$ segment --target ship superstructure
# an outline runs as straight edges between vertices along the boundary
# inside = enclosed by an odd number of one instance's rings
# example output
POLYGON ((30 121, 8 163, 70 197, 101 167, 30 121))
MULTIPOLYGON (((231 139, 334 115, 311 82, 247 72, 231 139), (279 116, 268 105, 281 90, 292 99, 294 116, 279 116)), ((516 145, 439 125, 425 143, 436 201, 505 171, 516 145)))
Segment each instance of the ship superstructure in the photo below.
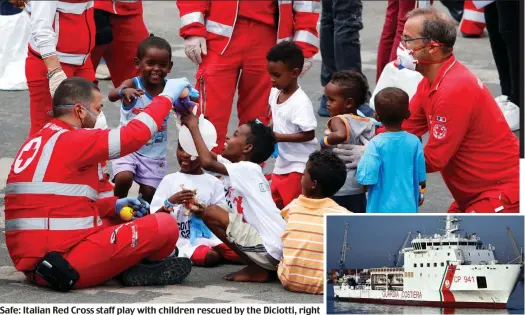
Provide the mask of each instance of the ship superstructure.
POLYGON ((401 250, 404 257, 404 267, 398 267, 372 268, 367 270, 370 279, 363 281, 359 275, 347 276, 334 286, 335 298, 343 300, 349 300, 355 302, 452 307, 497 308, 505 308, 509 297, 513 290, 523 266, 521 255, 517 258, 517 262, 502 264, 494 256, 495 247, 491 245, 484 245, 476 234, 459 235, 458 218, 451 216, 446 216, 444 233, 426 236, 418 232, 411 242, 411 246, 401 250))

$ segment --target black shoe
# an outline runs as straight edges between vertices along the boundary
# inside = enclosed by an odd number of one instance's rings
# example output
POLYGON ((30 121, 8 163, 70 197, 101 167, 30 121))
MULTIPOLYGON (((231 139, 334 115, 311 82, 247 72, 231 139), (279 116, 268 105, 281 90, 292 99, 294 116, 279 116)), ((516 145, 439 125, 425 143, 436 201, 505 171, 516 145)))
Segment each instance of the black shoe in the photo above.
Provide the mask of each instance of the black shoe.
POLYGON ((170 257, 159 262, 151 263, 140 263, 123 272, 119 277, 120 281, 126 286, 138 286, 161 285, 169 285, 181 283, 191 272, 192 265, 190 259, 181 257, 170 257))

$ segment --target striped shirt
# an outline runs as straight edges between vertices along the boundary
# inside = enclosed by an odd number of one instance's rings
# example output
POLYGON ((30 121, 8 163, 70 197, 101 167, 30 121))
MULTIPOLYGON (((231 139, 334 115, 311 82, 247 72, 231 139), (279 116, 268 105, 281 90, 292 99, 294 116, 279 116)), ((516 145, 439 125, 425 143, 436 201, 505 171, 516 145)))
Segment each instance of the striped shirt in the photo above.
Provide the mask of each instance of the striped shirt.
POLYGON ((283 244, 283 257, 278 268, 278 276, 284 288, 291 291, 311 293, 314 294, 322 294, 324 286, 324 214, 348 214, 352 212, 340 206, 330 198, 320 199, 311 199, 301 195, 281 211, 281 214, 287 223, 285 230, 281 236, 283 244))

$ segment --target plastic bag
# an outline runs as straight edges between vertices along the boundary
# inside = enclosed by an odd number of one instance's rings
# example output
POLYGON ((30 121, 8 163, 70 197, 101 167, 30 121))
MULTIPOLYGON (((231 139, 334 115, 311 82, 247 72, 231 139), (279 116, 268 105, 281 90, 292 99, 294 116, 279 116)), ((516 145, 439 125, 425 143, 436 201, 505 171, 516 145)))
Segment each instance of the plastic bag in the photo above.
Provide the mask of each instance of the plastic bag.
POLYGON ((508 101, 508 97, 504 95, 495 98, 496 102, 502 111, 507 122, 512 131, 520 130, 520 108, 512 102, 508 101))
POLYGON ((30 18, 27 12, 23 11, 19 14, 4 16, 0 16, 0 49, 0 90, 28 90, 25 74, 25 63, 27 54, 30 31, 30 18))
POLYGON ((375 96, 378 92, 387 87, 396 87, 401 89, 407 93, 410 100, 416 91, 419 83, 423 78, 421 74, 415 71, 410 70, 406 69, 398 69, 395 64, 395 60, 386 65, 377 83, 372 96, 369 103, 370 107, 375 110, 375 106, 374 101, 375 96))

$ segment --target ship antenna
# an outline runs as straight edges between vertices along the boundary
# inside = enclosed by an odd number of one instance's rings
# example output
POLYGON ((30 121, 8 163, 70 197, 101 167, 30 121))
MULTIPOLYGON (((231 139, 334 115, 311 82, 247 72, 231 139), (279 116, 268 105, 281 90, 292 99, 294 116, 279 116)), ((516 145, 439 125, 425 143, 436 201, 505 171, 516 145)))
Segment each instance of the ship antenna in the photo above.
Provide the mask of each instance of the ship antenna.
POLYGON ((512 260, 512 262, 511 263, 517 260, 519 264, 521 264, 523 263, 523 259, 521 254, 520 253, 513 237, 509 227, 506 228, 506 229, 515 254, 516 256, 516 258, 512 260))
POLYGON ((349 224, 347 223, 345 223, 345 227, 343 243, 342 247, 340 261, 339 263, 340 271, 343 275, 344 274, 344 270, 346 257, 346 251, 350 250, 350 248, 347 243, 348 229, 349 224))

